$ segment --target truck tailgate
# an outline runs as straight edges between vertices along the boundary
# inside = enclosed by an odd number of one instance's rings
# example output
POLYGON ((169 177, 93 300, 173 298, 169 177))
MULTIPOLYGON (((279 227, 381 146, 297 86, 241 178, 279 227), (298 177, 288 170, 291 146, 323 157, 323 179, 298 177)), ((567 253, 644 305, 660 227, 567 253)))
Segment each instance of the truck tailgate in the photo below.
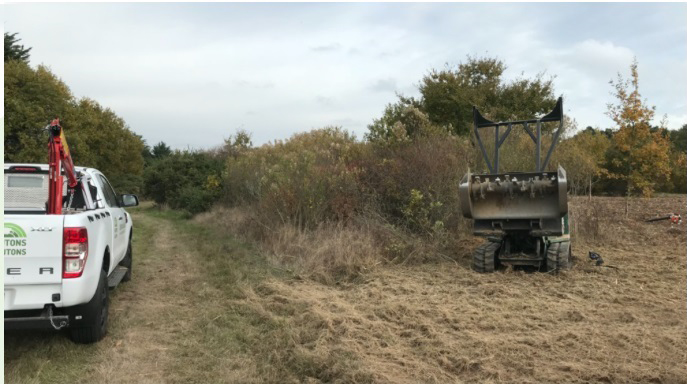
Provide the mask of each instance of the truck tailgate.
POLYGON ((63 229, 64 215, 4 215, 4 254, 5 272, 4 279, 5 287, 25 285, 57 284, 61 283, 62 277, 63 229))

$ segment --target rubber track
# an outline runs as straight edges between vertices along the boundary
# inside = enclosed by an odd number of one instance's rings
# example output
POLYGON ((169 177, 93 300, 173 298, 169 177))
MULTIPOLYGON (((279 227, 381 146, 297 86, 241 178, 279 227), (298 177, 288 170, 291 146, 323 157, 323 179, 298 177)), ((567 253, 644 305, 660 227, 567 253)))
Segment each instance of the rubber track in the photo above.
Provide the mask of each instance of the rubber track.
POLYGON ((547 272, 557 273, 561 270, 569 268, 569 255, 570 257, 569 249, 570 243, 568 242, 552 243, 547 250, 547 272))
POLYGON ((495 267, 495 256, 498 251, 500 247, 500 243, 492 242, 488 242, 479 246, 473 253, 473 260, 472 267, 476 272, 483 273, 489 273, 494 271, 495 267))

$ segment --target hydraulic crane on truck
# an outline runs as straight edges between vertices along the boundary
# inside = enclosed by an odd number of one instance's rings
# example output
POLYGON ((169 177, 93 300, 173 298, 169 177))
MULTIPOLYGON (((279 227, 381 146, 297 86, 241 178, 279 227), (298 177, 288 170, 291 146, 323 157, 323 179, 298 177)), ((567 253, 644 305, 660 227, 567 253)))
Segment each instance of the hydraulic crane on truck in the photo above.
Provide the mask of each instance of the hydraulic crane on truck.
POLYGON ((77 176, 63 129, 60 124, 59 118, 55 118, 47 127, 50 136, 49 141, 49 193, 47 214, 62 214, 63 200, 63 181, 62 168, 67 177, 68 187, 73 190, 77 186, 78 182, 77 176))

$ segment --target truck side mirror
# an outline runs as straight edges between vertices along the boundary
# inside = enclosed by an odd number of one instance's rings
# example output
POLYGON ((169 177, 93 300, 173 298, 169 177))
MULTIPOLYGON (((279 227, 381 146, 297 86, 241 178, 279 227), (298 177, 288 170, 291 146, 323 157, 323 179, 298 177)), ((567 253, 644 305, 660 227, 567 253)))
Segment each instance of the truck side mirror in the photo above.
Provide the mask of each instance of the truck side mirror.
POLYGON ((130 194, 122 194, 120 200, 121 198, 121 206, 124 207, 132 207, 137 206, 139 205, 139 201, 136 195, 130 194))

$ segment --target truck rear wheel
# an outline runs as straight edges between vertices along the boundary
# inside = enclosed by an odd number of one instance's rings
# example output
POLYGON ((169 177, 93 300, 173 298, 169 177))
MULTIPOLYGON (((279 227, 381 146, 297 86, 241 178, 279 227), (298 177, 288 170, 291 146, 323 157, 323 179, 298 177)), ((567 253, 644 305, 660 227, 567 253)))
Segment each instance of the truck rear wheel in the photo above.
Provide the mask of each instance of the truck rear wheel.
POLYGON ((476 272, 483 273, 490 273, 495 270, 496 256, 498 252, 500 247, 500 243, 490 241, 479 246, 473 253, 473 260, 472 267, 476 272))
POLYGON ((109 290, 107 280, 107 275, 105 271, 101 271, 98 285, 95 293, 93 297, 86 307, 87 312, 84 317, 91 319, 87 325, 78 327, 70 328, 70 337, 72 341, 82 344, 88 344, 96 342, 102 339, 107 334, 109 303, 109 290))
POLYGON ((556 274, 561 270, 569 268, 570 260, 570 243, 567 241, 563 242, 559 242, 550 244, 547 250, 547 271, 556 274))

